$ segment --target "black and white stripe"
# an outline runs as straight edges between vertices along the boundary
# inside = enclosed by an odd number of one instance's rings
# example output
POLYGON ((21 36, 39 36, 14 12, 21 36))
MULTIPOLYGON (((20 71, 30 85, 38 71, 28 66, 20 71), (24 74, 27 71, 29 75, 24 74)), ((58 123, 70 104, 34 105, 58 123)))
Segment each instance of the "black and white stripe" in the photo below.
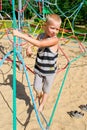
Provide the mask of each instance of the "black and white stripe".
POLYGON ((46 75, 55 73, 55 72, 57 68, 56 61, 57 63, 58 51, 57 53, 53 53, 50 49, 51 48, 42 48, 38 49, 38 51, 36 61, 35 68, 35 72, 43 75, 46 75))

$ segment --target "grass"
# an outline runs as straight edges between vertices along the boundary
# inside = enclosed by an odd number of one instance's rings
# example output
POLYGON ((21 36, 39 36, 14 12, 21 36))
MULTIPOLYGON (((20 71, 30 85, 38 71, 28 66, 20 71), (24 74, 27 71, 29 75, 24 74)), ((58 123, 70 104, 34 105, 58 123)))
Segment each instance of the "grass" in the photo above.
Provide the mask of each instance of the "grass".
POLYGON ((0 29, 11 28, 12 28, 12 21, 10 20, 0 20, 0 29))

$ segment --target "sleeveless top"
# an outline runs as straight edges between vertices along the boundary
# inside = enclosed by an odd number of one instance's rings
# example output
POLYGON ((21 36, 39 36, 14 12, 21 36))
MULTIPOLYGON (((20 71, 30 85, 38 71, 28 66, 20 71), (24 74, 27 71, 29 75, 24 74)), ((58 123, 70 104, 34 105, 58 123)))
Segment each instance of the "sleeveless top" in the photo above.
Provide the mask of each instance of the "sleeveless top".
MULTIPOLYGON (((58 51, 55 53, 51 51, 49 47, 45 47, 47 48, 39 48, 37 54, 35 65, 34 69, 35 73, 37 73, 43 76, 50 75, 50 74, 54 74, 55 73, 57 69, 57 65, 58 51)), ((40 39, 44 38, 43 37, 43 35, 41 35, 40 39)))

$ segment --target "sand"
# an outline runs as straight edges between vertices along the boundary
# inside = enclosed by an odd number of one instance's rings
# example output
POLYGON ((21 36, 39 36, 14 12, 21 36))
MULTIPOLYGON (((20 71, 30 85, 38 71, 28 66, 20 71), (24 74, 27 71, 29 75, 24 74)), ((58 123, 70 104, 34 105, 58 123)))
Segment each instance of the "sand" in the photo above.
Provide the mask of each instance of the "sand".
MULTIPOLYGON (((59 56, 58 61, 59 71, 56 76, 50 93, 44 109, 43 112, 44 117, 46 118, 47 122, 49 122, 56 99, 60 89, 62 83, 63 83, 61 94, 59 98, 55 113, 51 124, 49 130, 87 130, 87 112, 80 109, 79 106, 87 104, 87 57, 86 55, 79 57, 81 53, 78 42, 74 40, 74 41, 69 40, 69 42, 65 44, 61 43, 61 47, 67 56, 70 61, 70 67, 66 76, 65 75, 67 69, 62 69, 66 66, 67 62, 66 58, 65 58, 61 52, 60 50, 59 52, 59 56), (78 118, 76 117, 69 117, 71 116, 67 113, 71 111, 76 111, 75 110, 79 112, 84 113, 84 116, 78 118), (64 76, 66 77, 65 78, 65 82, 63 84, 64 76)), ((37 120, 35 112, 33 108, 33 104, 31 98, 29 89, 25 74, 24 73, 21 64, 17 63, 16 74, 17 93, 16 102, 17 112, 16 110, 17 116, 17 126, 17 130, 41 130, 40 126, 37 120)), ((5 61, 0 68, 0 130, 12 130, 13 128, 13 112, 12 114, 13 108, 13 83, 12 79, 13 75, 13 69, 11 60, 7 61, 5 59, 5 61)), ((12 50, 12 45, 7 38, 8 37, 3 37, 0 41, 0 58, 5 56, 5 54, 11 50, 12 50)), ((35 60, 35 56, 30 58, 26 56, 25 49, 26 51, 27 45, 25 45, 20 48, 22 48, 22 52, 23 60, 28 67, 33 70, 35 60)), ((33 91, 33 86, 34 74, 28 70, 29 79, 33 93, 34 97, 35 96, 34 89, 33 91)), ((40 120, 45 129, 46 125, 44 120, 40 114, 39 113, 40 120)), ((12 59, 13 55, 13 54, 14 53, 10 54, 10 59, 12 59)), ((36 103, 36 104, 38 108, 38 104, 36 103)))

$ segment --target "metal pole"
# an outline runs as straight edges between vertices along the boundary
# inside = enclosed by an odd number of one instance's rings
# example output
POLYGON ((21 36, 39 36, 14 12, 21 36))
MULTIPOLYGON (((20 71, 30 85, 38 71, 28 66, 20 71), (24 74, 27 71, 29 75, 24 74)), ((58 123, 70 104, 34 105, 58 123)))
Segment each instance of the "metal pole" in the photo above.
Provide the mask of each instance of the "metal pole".
POLYGON ((22 7, 22 1, 20 0, 18 0, 18 29, 21 30, 22 17, 22 11, 21 13, 22 7))
MULTIPOLYGON (((21 12, 22 8, 22 0, 18 0, 18 30, 21 31, 22 27, 22 10, 21 12)), ((22 47, 20 45, 22 41, 21 38, 18 38, 18 50, 21 54, 22 50, 22 47)), ((23 67, 22 68, 22 64, 21 63, 19 67, 20 69, 21 71, 23 67)), ((18 58, 19 60, 19 57, 18 58)))
POLYGON ((44 11, 44 0, 42 0, 42 8, 43 20, 45 18, 44 11))

